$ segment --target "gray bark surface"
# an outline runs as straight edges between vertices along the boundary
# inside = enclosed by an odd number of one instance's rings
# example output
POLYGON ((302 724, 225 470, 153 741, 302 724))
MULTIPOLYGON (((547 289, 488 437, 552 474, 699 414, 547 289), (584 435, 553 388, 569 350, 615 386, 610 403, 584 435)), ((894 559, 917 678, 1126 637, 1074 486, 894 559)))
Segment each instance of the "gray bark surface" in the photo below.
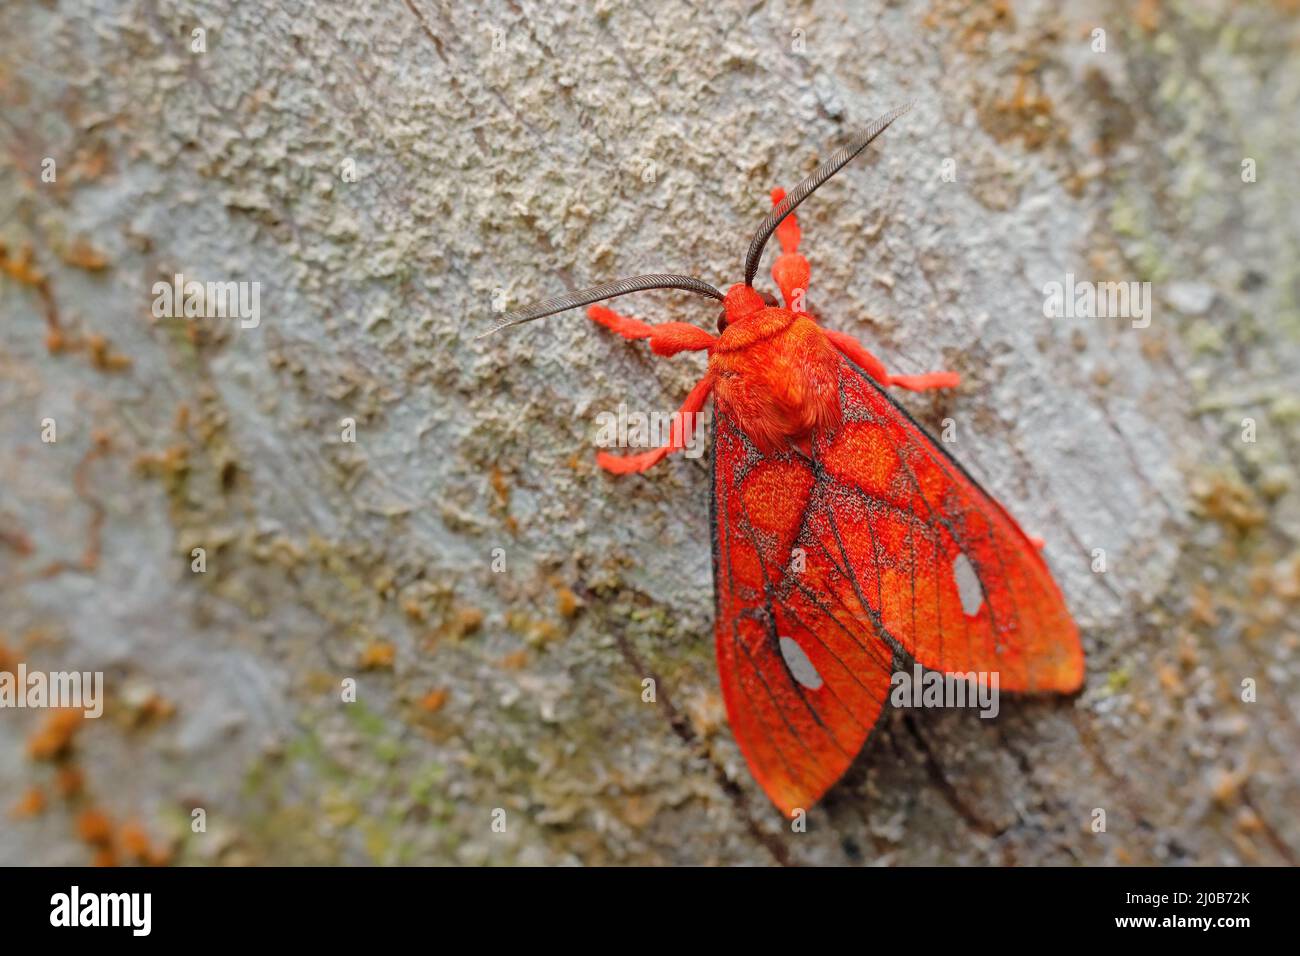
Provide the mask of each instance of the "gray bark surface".
MULTIPOLYGON (((251 2, 23 3, 0 7, 0 666, 105 672, 106 714, 51 745, 49 714, 0 709, 0 863, 85 863, 96 851, 129 861, 137 825, 158 854, 179 863, 1293 863, 1300 848, 1296 785, 1300 496, 1300 220, 1295 203, 1300 32, 1289 4, 1117 3, 830 3, 251 2), (800 209, 814 311, 826 325, 855 334, 899 373, 955 368, 965 380, 956 394, 901 398, 932 431, 953 419, 956 456, 1037 535, 1084 633, 1089 679, 1077 698, 1004 698, 996 721, 965 711, 889 712, 845 778, 793 833, 752 780, 726 724, 714 665, 707 459, 671 458, 644 477, 612 479, 593 464, 596 414, 618 408, 671 413, 703 370, 701 355, 660 359, 570 313, 477 341, 507 307, 625 275, 670 270, 733 283, 772 186, 795 184, 856 128, 909 99, 916 108, 800 209), (260 282, 261 322, 154 317, 152 285, 179 273, 196 280, 260 282), (1153 283, 1153 321, 1043 317, 1043 286, 1066 277, 1153 283)), ((657 291, 618 301, 636 317, 714 325, 715 302, 657 291)))

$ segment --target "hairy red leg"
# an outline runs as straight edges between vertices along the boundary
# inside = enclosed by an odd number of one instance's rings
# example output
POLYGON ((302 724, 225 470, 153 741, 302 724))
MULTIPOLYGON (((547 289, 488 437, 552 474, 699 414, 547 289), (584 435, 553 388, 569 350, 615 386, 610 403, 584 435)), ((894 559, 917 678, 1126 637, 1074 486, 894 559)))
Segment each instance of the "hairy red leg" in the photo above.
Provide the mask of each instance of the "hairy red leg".
MULTIPOLYGON (((799 313, 806 312, 804 301, 810 279, 810 267, 808 261, 797 251, 801 238, 801 231, 794 213, 786 217, 776 229, 776 235, 782 251, 773 264, 772 276, 780 289, 787 308, 799 313)), ((786 193, 780 186, 771 190, 771 198, 774 207, 784 200, 786 193)))
POLYGON ((651 451, 625 456, 615 456, 600 450, 597 455, 597 462, 601 467, 614 474, 627 474, 645 471, 673 452, 685 449, 689 431, 697 425, 696 416, 702 411, 713 384, 713 376, 707 375, 694 386, 674 418, 669 443, 651 451))
POLYGON ((846 356, 882 385, 894 386, 914 391, 956 387, 960 382, 960 374, 953 372, 935 372, 916 375, 890 375, 881 361, 849 334, 832 330, 824 330, 831 342, 846 356))
POLYGON ((716 341, 716 337, 702 329, 688 323, 674 322, 652 325, 630 317, 624 316, 604 306, 591 305, 586 312, 592 320, 629 339, 649 339, 652 350, 658 355, 670 356, 682 351, 707 350, 716 341))
MULTIPOLYGON (((803 300, 810 278, 810 267, 806 259, 797 252, 802 234, 795 213, 785 218, 775 231, 782 251, 773 265, 772 274, 780 289, 788 307, 798 312, 805 312, 803 300)), ((853 338, 844 333, 827 330, 828 338, 848 357, 881 384, 917 391, 956 387, 960 381, 960 375, 952 372, 939 372, 916 375, 890 375, 883 363, 853 338)), ((771 199, 774 207, 784 200, 786 192, 778 186, 771 191, 771 199)))

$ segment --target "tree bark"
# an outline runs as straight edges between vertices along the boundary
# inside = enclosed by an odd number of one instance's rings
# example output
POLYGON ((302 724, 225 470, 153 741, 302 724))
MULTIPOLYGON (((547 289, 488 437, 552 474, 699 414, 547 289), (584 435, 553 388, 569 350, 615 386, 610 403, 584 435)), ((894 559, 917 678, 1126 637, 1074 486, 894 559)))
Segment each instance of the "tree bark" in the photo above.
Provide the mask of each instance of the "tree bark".
MULTIPOLYGON (((190 862, 735 863, 1294 863, 1300 842, 1296 811, 1300 313, 1296 21, 1287 5, 1170 2, 1057 4, 772 4, 326 3, 124 1, 109 12, 28 0, 0 8, 0 240, 0 580, 0 664, 105 673, 105 717, 62 729, 46 713, 0 710, 0 810, 24 818, 0 829, 0 862, 83 863, 93 854, 190 862), (703 369, 698 354, 663 360, 570 312, 479 341, 498 311, 624 275, 671 270, 731 284, 774 185, 791 186, 872 117, 913 99, 916 108, 800 209, 814 314, 862 340, 900 374, 954 368, 965 380, 956 394, 904 399, 932 431, 953 420, 955 454, 1046 546, 1045 553, 1084 632, 1089 679, 1077 698, 1004 698, 996 721, 965 711, 890 711, 844 779, 793 833, 751 778, 726 724, 714 667, 707 458, 673 457, 642 478, 611 479, 593 465, 600 411, 672 412, 703 369), (1074 280, 1151 282, 1151 321, 1044 316, 1045 286, 1074 280), (258 320, 157 316, 155 283, 257 283, 258 320)), ((660 291, 618 302, 638 318, 714 326, 715 304, 660 291)))

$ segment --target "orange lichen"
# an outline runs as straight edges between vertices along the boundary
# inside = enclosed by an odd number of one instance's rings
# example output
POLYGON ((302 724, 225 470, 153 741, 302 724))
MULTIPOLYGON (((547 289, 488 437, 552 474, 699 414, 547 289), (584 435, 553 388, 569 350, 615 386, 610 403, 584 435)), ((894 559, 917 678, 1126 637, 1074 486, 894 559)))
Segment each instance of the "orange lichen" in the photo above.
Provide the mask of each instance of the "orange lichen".
POLYGON ((138 859, 142 859, 148 856, 150 849, 150 844, 148 836, 143 827, 135 821, 128 821, 122 825, 119 831, 119 841, 125 853, 138 859))
POLYGON ((567 618, 572 618, 576 613, 579 607, 579 600, 572 590, 564 586, 557 588, 556 595, 557 610, 562 617, 567 618))
POLYGON ((176 707, 173 702, 154 691, 147 688, 134 688, 124 696, 122 703, 127 725, 136 728, 143 728, 170 719, 175 713, 176 707))
POLYGON ((443 629, 444 635, 453 640, 460 640, 479 631, 483 624, 484 614, 480 609, 466 606, 456 608, 445 623, 443 629))
POLYGON ((122 371, 130 367, 132 363, 130 358, 120 353, 113 352, 107 339, 101 335, 93 333, 87 336, 86 341, 93 366, 101 371, 112 372, 122 371))
POLYGON ((70 763, 59 768, 55 778, 55 789, 59 796, 66 800, 72 799, 80 795, 84 788, 84 773, 78 768, 70 763))
POLYGON ((178 444, 156 453, 143 453, 135 459, 135 467, 143 473, 150 476, 169 478, 175 478, 188 470, 189 464, 188 460, 189 452, 186 446, 178 444))
POLYGON ((24 247, 16 257, 10 257, 6 246, 0 243, 0 271, 21 284, 31 287, 39 287, 47 281, 45 276, 35 268, 33 255, 31 247, 24 247))
POLYGON ((529 652, 525 649, 521 649, 508 654, 500 660, 500 666, 507 669, 516 670, 521 670, 527 666, 529 659, 529 652))
POLYGON ((515 612, 508 616, 507 624, 510 629, 524 638, 529 644, 539 647, 559 640, 565 634, 554 620, 534 618, 522 612, 515 612))
POLYGON ((14 527, 0 528, 0 542, 13 550, 21 557, 26 557, 33 553, 35 549, 32 539, 23 529, 14 527))
POLYGON ((455 620, 461 636, 467 636, 476 632, 480 629, 485 615, 480 609, 472 607, 465 607, 458 609, 455 620))
POLYGON ((62 257, 66 263, 76 268, 97 272, 105 269, 108 264, 107 258, 83 238, 78 237, 74 242, 62 251, 62 257))
POLYGON ((502 505, 509 505, 510 489, 504 474, 499 468, 494 466, 490 474, 490 482, 493 489, 502 505))
POLYGON ((97 180, 103 176, 108 167, 109 153, 108 147, 102 143, 97 143, 78 151, 70 168, 68 178, 69 182, 84 182, 97 180))
MULTIPOLYGON (((73 745, 84 718, 84 712, 76 709, 59 709, 49 714, 27 743, 28 756, 34 760, 56 762, 52 791, 79 811, 73 819, 75 836, 93 849, 92 863, 96 866, 115 866, 119 862, 116 845, 119 841, 128 858, 150 865, 165 865, 171 861, 169 849, 152 846, 143 828, 135 822, 126 823, 116 834, 110 816, 85 799, 86 786, 83 772, 73 760, 73 745)), ((12 815, 17 818, 31 817, 47 809, 47 796, 41 789, 31 788, 13 809, 12 815)), ((147 712, 170 713, 172 705, 154 693, 140 710, 147 712)))
POLYGON ((1296 554, 1288 561, 1279 562, 1275 569, 1275 593, 1281 598, 1288 601, 1295 601, 1300 598, 1300 554, 1296 554))
POLYGON ((496 498, 495 511, 503 513, 502 521, 507 530, 513 535, 518 529, 518 521, 513 515, 509 514, 510 498, 510 488, 504 473, 495 466, 490 473, 489 480, 496 498))
POLYGON ((35 267, 31 246, 25 246, 16 257, 10 257, 6 246, 0 242, 0 273, 36 291, 44 306, 47 329, 47 350, 52 354, 62 351, 67 344, 59 325, 58 313, 48 278, 35 267))
POLYGON ((1204 626, 1212 626, 1216 624, 1218 616, 1213 591, 1203 583, 1197 583, 1192 590, 1190 606, 1192 620, 1196 624, 1204 626))
POLYGON ((1198 476, 1193 479, 1191 489, 1201 513, 1222 525, 1243 534, 1266 523, 1268 514, 1252 490, 1235 477, 1224 474, 1217 474, 1210 476, 1198 476))
POLYGON ((151 866, 164 866, 170 862, 171 854, 166 848, 153 845, 145 828, 137 822, 129 821, 122 826, 118 832, 118 839, 124 854, 130 859, 141 864, 151 866))
POLYGON ((422 711, 432 714, 438 712, 445 704, 449 696, 447 690, 435 689, 425 694, 419 702, 419 706, 422 711))
POLYGON ((953 32, 961 48, 967 52, 983 51, 989 49, 989 35, 996 31, 1011 32, 1015 27, 1015 21, 1008 0, 994 0, 989 3, 970 4, 949 2, 945 3, 939 2, 922 18, 922 25, 927 29, 934 29, 942 26, 953 32))
POLYGON ((686 699, 685 710, 695 732, 702 738, 709 738, 718 732, 725 724, 726 715, 725 704, 720 694, 710 691, 701 691, 686 699))
POLYGON ((11 816, 17 819, 22 819, 37 816, 45 810, 47 803, 44 792, 37 787, 29 788, 11 811, 11 816))
POLYGON ((1162 662, 1157 664, 1157 676, 1164 691, 1171 696, 1181 697, 1186 695, 1186 689, 1179 673, 1174 667, 1162 662))
POLYGON ((1259 833, 1265 830, 1264 822, 1254 810, 1246 805, 1238 809, 1235 821, 1237 827, 1241 832, 1249 834, 1259 833))
POLYGON ((1218 769, 1214 774, 1211 787, 1211 794, 1214 800, 1221 805, 1227 805, 1237 800, 1247 777, 1246 772, 1239 770, 1218 769))
POLYGON ((1159 0, 1139 0, 1134 13, 1134 18, 1141 29, 1148 33, 1155 33, 1160 26, 1161 16, 1160 4, 1159 0))
MULTIPOLYGON (((102 335, 92 334, 84 339, 70 338, 63 329, 49 278, 36 267, 31 246, 26 246, 15 256, 10 256, 6 246, 0 242, 0 273, 35 291, 42 302, 46 326, 46 348, 51 355, 74 350, 86 345, 93 366, 101 371, 114 372, 130 367, 131 361, 126 356, 112 351, 108 342, 102 335)), ((66 262, 77 267, 97 271, 107 267, 107 261, 84 241, 79 240, 63 254, 66 262)))
POLYGON ((989 133, 1000 141, 1019 136, 1028 150, 1039 149, 1058 133, 1053 122, 1053 104, 1034 72, 1038 65, 1036 62, 1026 62, 1020 71, 1010 95, 993 102, 991 111, 984 113, 985 126, 989 133))
POLYGON ((359 667, 366 671, 384 669, 392 669, 395 659, 395 648, 391 643, 384 641, 374 641, 362 650, 359 660, 359 667))
POLYGON ((28 754, 31 759, 40 761, 55 760, 65 756, 70 752, 76 733, 80 727, 83 717, 83 712, 75 709, 60 709, 51 713, 40 728, 28 739, 27 748, 28 754))
POLYGON ((88 505, 91 511, 86 537, 87 543, 80 559, 74 562, 63 559, 56 560, 42 568, 40 573, 42 577, 50 577, 68 570, 93 571, 97 569, 100 557, 103 524, 106 514, 105 506, 92 492, 88 469, 95 460, 107 454, 112 447, 109 432, 97 428, 92 433, 92 444, 75 469, 73 479, 73 486, 79 498, 88 505))
POLYGON ((76 830, 78 837, 84 842, 99 847, 111 847, 113 831, 112 823, 102 811, 92 808, 88 808, 80 813, 76 820, 76 830))

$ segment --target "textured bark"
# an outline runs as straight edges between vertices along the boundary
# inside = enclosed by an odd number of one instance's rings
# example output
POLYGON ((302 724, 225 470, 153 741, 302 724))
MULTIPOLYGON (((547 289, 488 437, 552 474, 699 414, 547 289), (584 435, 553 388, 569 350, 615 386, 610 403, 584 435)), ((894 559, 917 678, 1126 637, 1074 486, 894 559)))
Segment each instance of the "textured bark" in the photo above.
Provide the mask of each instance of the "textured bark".
MULTIPOLYGON (((139 855, 139 834, 176 862, 997 863, 1293 862, 1300 847, 1297 801, 1300 245, 1294 178, 1300 85, 1293 4, 1175 3, 1024 3, 757 4, 343 3, 66 3, 23 0, 0 7, 0 315, 0 654, 36 669, 105 671, 109 710, 74 733, 70 755, 34 759, 63 745, 39 713, 0 710, 0 813, 0 862, 84 862, 98 846, 96 810, 109 818, 117 860, 139 855), (848 776, 793 834, 755 786, 727 729, 714 670, 706 459, 669 461, 644 478, 613 480, 593 467, 595 414, 618 407, 671 412, 701 371, 699 355, 660 360, 570 314, 479 342, 501 299, 513 306, 621 275, 669 269, 731 283, 774 184, 792 185, 856 127, 910 98, 917 108, 805 206, 812 311, 868 343, 899 373, 954 367, 965 379, 956 395, 905 399, 928 427, 954 419, 957 456, 1037 535, 1084 630, 1090 676, 1077 699, 1004 699, 996 721, 945 710, 889 713, 848 776), (151 286, 178 272, 196 280, 260 282, 261 323, 153 317, 151 286), (1065 278, 1153 282, 1154 321, 1043 318, 1043 285, 1065 278), (63 798, 72 766, 85 776, 82 795, 63 798), (340 701, 344 678, 358 679, 358 702, 340 701), (205 548, 207 572, 191 572, 192 549, 205 548)), ((620 303, 637 316, 712 324, 717 308, 684 294, 650 293, 620 303)))

